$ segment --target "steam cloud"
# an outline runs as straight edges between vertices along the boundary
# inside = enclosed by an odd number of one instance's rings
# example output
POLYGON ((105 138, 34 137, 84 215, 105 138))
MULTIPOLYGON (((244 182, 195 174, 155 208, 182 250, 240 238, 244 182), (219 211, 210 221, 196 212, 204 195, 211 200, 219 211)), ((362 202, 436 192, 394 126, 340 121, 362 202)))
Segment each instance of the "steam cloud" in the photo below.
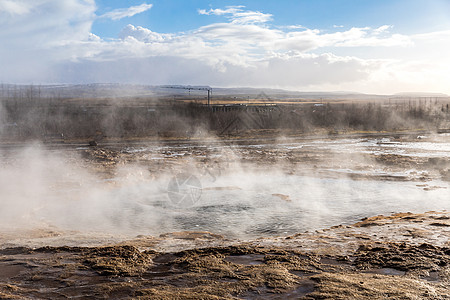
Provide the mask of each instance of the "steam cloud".
MULTIPOLYGON (((18 229, 50 228, 82 232, 102 232, 132 236, 139 234, 157 235, 165 232, 185 230, 205 230, 241 238, 255 237, 260 235, 289 233, 322 228, 341 223, 351 223, 359 218, 377 213, 387 214, 398 211, 438 210, 449 209, 448 189, 424 191, 411 182, 355 181, 344 175, 338 178, 323 178, 312 170, 304 172, 299 165, 297 171, 285 163, 279 162, 263 168, 253 165, 240 163, 239 149, 229 146, 215 152, 216 163, 208 169, 193 158, 188 158, 171 170, 155 173, 142 164, 128 164, 116 166, 113 177, 87 169, 81 158, 73 153, 48 149, 38 143, 23 148, 4 150, 1 154, 0 189, 0 223, 3 228, 18 229), (199 205, 191 208, 172 207, 167 196, 167 184, 175 173, 190 171, 200 179, 204 188, 199 205)), ((352 159, 357 163, 358 159, 364 160, 353 152, 352 159)), ((225 145, 212 144, 219 148, 225 145)))

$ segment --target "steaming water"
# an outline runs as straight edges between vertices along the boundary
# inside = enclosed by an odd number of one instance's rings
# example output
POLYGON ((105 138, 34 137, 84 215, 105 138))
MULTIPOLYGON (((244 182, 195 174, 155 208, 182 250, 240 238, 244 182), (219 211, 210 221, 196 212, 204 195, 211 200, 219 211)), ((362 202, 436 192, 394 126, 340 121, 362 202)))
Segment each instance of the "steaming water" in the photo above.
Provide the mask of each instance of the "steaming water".
MULTIPOLYGON (((76 184, 68 183, 66 187, 53 189, 51 193, 38 180, 36 189, 19 194, 15 191, 39 175, 39 166, 27 169, 30 177, 22 175, 23 181, 17 181, 11 187, 14 203, 30 207, 28 215, 37 220, 48 223, 60 229, 101 231, 113 233, 155 235, 167 232, 190 230, 202 230, 244 239, 273 235, 290 234, 324 228, 339 224, 350 224, 368 216, 398 212, 423 212, 431 210, 450 210, 450 183, 436 180, 425 184, 439 187, 425 192, 420 182, 404 181, 354 180, 344 176, 340 178, 323 178, 300 175, 291 175, 272 170, 265 172, 247 172, 243 170, 214 177, 206 173, 195 173, 202 185, 201 195, 193 206, 174 205, 168 195, 168 185, 171 178, 162 176, 154 180, 145 177, 140 180, 128 180, 120 176, 108 180, 113 185, 97 188, 106 182, 96 178, 89 178, 76 184), (39 197, 39 204, 26 201, 39 197)), ((419 141, 407 142, 398 142, 388 139, 364 139, 356 138, 319 141, 288 142, 277 145, 241 145, 229 146, 236 151, 243 151, 248 148, 261 149, 269 147, 280 149, 294 149, 313 148, 317 151, 329 149, 336 152, 391 153, 414 156, 450 157, 450 144, 447 139, 436 142, 419 141)), ((127 153, 145 153, 152 159, 162 159, 193 153, 189 144, 168 147, 150 146, 137 146, 126 149, 127 153)), ((63 179, 60 172, 55 172, 53 180, 68 180, 75 175, 68 170, 63 179)), ((3 185, 2 198, 8 193, 8 185, 3 185)), ((346 173, 362 171, 346 169, 334 171, 346 173)), ((55 170, 67 170, 58 164, 52 164, 55 170)), ((4 181, 11 173, 1 174, 4 181)), ((219 147, 210 144, 209 148, 219 147)))
MULTIPOLYGON (((412 182, 358 181, 348 179, 325 179, 302 176, 277 174, 273 175, 253 174, 251 179, 244 173, 223 176, 211 184, 206 177, 202 180, 204 188, 198 201, 193 207, 178 207, 172 203, 166 192, 165 187, 145 184, 126 186, 110 191, 105 195, 111 202, 106 207, 99 203, 97 214, 84 219, 82 211, 76 213, 77 209, 85 209, 74 202, 70 209, 83 225, 90 224, 91 228, 112 232, 129 230, 135 234, 144 234, 155 235, 167 232, 190 230, 199 230, 222 234, 229 237, 252 238, 261 236, 290 234, 329 227, 338 224, 351 224, 367 216, 411 211, 422 212, 429 210, 450 210, 449 192, 450 186, 447 182, 436 181, 432 183, 441 187, 440 189, 425 191, 412 182), (213 187, 230 187, 230 190, 214 190, 213 187), (287 200, 273 194, 281 194, 289 196, 287 200)), ((66 216, 57 225, 74 229, 74 220, 66 216)), ((67 203, 60 207, 53 206, 42 215, 54 216, 52 209, 60 212, 68 208, 67 203)), ((89 208, 95 207, 95 203, 90 203, 89 208)))
MULTIPOLYGON (((428 182, 428 186, 438 186, 438 189, 426 191, 417 182, 357 181, 347 178, 330 179, 295 175, 288 175, 270 171, 265 174, 240 172, 221 176, 214 182, 207 176, 200 178, 204 187, 201 197, 194 207, 186 208, 178 208, 171 205, 165 192, 164 186, 159 189, 160 194, 150 191, 146 197, 133 196, 139 204, 139 208, 132 204, 125 209, 133 216, 136 228, 147 228, 150 233, 157 233, 186 230, 204 230, 241 238, 252 238, 260 236, 287 234, 323 228, 338 224, 349 224, 357 221, 364 217, 379 214, 388 214, 407 211, 422 212, 429 210, 450 210, 450 186, 448 182, 436 181, 428 182), (229 190, 215 190, 210 187, 230 187, 229 190), (289 197, 285 199, 274 194, 281 194, 289 197), (133 214, 139 210, 138 216, 133 214)), ((275 148, 291 150, 311 147, 318 151, 322 149, 338 152, 355 152, 379 154, 394 154, 415 156, 444 157, 450 156, 450 144, 447 139, 429 142, 425 136, 416 141, 396 142, 388 138, 378 139, 366 139, 360 138, 328 140, 314 140, 278 144, 275 148)), ((128 151, 164 153, 166 158, 191 152, 190 147, 180 146, 164 152, 168 148, 155 149, 143 147, 139 148, 129 148, 128 151)), ((234 151, 238 152, 248 148, 261 149, 275 146, 266 144, 233 145, 234 151)), ((123 215, 117 218, 123 222, 127 218, 123 215)), ((362 171, 344 170, 345 173, 362 171)), ((391 174, 393 176, 405 174, 391 174)))
MULTIPOLYGON (((136 228, 147 228, 152 233, 183 230, 204 230, 242 238, 249 238, 265 235, 287 234, 309 230, 323 228, 342 223, 353 223, 363 217, 378 214, 389 214, 395 212, 437 210, 450 209, 449 193, 442 190, 426 191, 417 187, 413 182, 354 181, 349 179, 324 179, 299 176, 284 176, 254 175, 250 182, 235 174, 231 177, 220 178, 214 185, 239 187, 239 189, 225 191, 211 190, 204 190, 202 196, 193 208, 177 208, 169 204, 165 195, 139 198, 139 194, 134 196, 139 205, 131 204, 123 208, 127 212, 119 218, 127 218, 126 213, 134 220, 136 228), (273 194, 283 194, 289 196, 289 202, 273 194)), ((436 182, 439 186, 450 189, 448 183, 436 182)))

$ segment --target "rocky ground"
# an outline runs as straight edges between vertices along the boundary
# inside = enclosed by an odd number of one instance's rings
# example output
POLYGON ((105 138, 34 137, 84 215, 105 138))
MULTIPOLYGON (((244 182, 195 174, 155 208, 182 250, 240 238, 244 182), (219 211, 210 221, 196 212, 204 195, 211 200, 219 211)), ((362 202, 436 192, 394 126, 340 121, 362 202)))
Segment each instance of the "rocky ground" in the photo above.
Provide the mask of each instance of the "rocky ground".
POLYGON ((40 299, 93 298, 121 299, 126 298, 151 299, 384 299, 450 299, 450 214, 446 212, 430 212, 422 214, 408 213, 368 218, 350 226, 338 226, 324 230, 280 238, 265 238, 244 242, 231 241, 207 232, 184 232, 167 234, 156 237, 141 236, 121 243, 96 247, 49 247, 31 248, 23 247, 5 248, 0 251, 0 295, 2 299, 36 298, 40 299))

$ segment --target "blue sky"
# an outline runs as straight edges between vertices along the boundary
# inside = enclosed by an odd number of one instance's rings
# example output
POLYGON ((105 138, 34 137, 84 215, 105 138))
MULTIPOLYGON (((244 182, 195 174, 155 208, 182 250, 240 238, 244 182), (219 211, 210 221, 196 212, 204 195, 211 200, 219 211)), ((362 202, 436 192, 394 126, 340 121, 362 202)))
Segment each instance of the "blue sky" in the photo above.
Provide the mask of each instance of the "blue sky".
POLYGON ((133 17, 114 22, 106 20, 94 22, 92 32, 98 35, 106 37, 116 37, 118 32, 126 25, 131 22, 135 25, 142 26, 158 32, 165 33, 193 30, 213 22, 221 21, 225 18, 202 16, 197 13, 198 9, 221 8, 227 6, 234 6, 245 5, 246 9, 273 14, 272 25, 279 26, 296 24, 312 28, 319 28, 333 30, 333 25, 340 25, 346 27, 361 27, 370 26, 377 27, 387 24, 393 25, 397 30, 406 33, 426 32, 426 30, 440 30, 448 28, 450 13, 450 0, 403 0, 399 1, 391 0, 379 0, 375 1, 359 0, 281 0, 225 1, 221 0, 209 1, 200 0, 190 1, 182 0, 174 1, 160 0, 145 2, 134 0, 123 1, 115 0, 96 1, 98 8, 97 13, 101 14, 114 9, 146 3, 150 3, 153 5, 151 9, 133 17))
POLYGON ((156 0, 152 1, 128 0, 0 0, 0 81, 11 83, 76 83, 109 82, 151 84, 196 84, 227 87, 242 86, 283 88, 296 90, 347 91, 387 94, 408 91, 424 91, 450 93, 446 78, 450 65, 450 0, 280 0, 276 1, 198 0, 156 0))

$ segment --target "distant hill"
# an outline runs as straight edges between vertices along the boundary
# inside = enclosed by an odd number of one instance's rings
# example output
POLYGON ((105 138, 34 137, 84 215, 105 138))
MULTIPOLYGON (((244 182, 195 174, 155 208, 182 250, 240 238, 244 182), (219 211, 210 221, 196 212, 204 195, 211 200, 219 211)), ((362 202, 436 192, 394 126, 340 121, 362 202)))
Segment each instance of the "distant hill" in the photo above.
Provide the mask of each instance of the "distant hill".
POLYGON ((441 93, 423 92, 401 92, 403 93, 398 93, 394 94, 394 96, 401 97, 449 97, 449 95, 441 93))
POLYGON ((280 89, 258 88, 213 88, 213 94, 216 95, 232 96, 255 95, 266 95, 270 97, 281 99, 286 98, 315 99, 370 99, 385 98, 389 96, 380 95, 366 94, 352 92, 310 92, 292 91, 280 89))
MULTIPOLYGON (((194 96, 205 96, 205 90, 195 90, 196 87, 206 88, 203 86, 172 86, 169 88, 166 86, 159 86, 132 84, 104 83, 93 83, 91 84, 70 84, 48 85, 26 85, 0 84, 0 97, 15 97, 26 98, 31 96, 45 98, 115 98, 138 97, 164 97, 189 95, 194 96), (173 87, 188 87, 193 88, 191 90, 173 87)), ((249 97, 255 99, 288 99, 292 98, 299 99, 326 99, 368 100, 386 99, 392 97, 448 97, 448 95, 436 93, 400 93, 393 95, 380 95, 338 91, 334 92, 312 92, 292 91, 280 89, 260 88, 218 88, 212 87, 212 93, 213 97, 229 97, 244 98, 249 97)))

